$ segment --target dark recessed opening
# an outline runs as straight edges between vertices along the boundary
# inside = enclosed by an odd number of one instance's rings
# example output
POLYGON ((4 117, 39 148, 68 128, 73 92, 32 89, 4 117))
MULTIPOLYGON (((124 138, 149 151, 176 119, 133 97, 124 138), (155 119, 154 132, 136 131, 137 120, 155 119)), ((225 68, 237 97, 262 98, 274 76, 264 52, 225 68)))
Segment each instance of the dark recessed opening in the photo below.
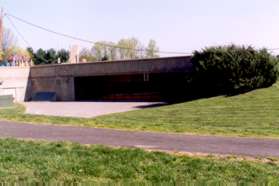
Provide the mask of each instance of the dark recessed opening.
POLYGON ((146 74, 128 75, 106 76, 75 77, 75 93, 76 101, 164 101, 178 95, 180 87, 183 86, 183 74, 170 74, 167 73, 163 74, 146 74))

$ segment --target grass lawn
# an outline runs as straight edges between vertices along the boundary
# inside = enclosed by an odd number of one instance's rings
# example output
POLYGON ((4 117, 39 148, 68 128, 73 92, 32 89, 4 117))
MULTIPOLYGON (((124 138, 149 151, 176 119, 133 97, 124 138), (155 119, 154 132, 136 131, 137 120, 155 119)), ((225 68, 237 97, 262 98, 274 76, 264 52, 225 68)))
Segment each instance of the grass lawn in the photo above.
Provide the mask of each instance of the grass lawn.
POLYGON ((4 109, 0 109, 0 118, 10 120, 37 123, 62 124, 94 127, 115 128, 121 129, 150 131, 171 132, 185 133, 206 134, 221 135, 242 136, 265 137, 270 137, 279 138, 279 82, 272 87, 255 91, 237 96, 229 97, 224 96, 197 100, 184 103, 160 107, 103 116, 92 119, 66 118, 58 117, 35 116, 24 114, 24 109, 21 105, 14 108, 4 109))
POLYGON ((127 128, 129 129, 171 132, 222 135, 250 136, 265 137, 279 137, 279 82, 272 87, 255 91, 240 95, 231 97, 223 97, 225 96, 197 100, 189 102, 156 108, 110 115, 99 117, 95 119, 96 123, 109 127, 127 128))
POLYGON ((166 183, 181 183, 196 180, 203 181, 212 180, 210 181, 241 182, 252 182, 279 181, 279 161, 274 159, 265 163, 259 160, 239 160, 232 158, 196 157, 178 156, 157 152, 147 152, 137 149, 114 149, 98 146, 82 146, 77 144, 65 143, 30 142, 7 139, 0 139, 0 182, 16 182, 20 181, 29 182, 75 181, 78 182, 84 182, 89 181, 106 183, 113 182, 129 183, 133 182, 142 183, 146 182, 153 183, 165 182, 166 183))

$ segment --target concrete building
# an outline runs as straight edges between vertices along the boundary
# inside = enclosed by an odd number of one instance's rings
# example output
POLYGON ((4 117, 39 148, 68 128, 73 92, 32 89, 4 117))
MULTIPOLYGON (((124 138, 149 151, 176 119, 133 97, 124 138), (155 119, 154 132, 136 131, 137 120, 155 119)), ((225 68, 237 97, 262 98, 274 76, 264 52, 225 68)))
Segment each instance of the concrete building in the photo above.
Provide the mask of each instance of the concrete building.
POLYGON ((28 68, 4 68, 0 69, 0 79, 3 83, 2 88, 0 85, 0 90, 7 90, 14 95, 17 101, 29 101, 35 98, 38 93, 54 93, 56 101, 83 101, 88 100, 131 101, 156 101, 168 98, 179 94, 179 89, 183 84, 187 73, 192 70, 191 57, 186 56, 184 57, 176 57, 132 60, 105 62, 86 63, 76 64, 66 64, 52 65, 36 66, 28 68))
POLYGON ((69 63, 73 64, 75 63, 79 63, 79 56, 80 50, 78 45, 74 45, 70 47, 70 52, 69 63))

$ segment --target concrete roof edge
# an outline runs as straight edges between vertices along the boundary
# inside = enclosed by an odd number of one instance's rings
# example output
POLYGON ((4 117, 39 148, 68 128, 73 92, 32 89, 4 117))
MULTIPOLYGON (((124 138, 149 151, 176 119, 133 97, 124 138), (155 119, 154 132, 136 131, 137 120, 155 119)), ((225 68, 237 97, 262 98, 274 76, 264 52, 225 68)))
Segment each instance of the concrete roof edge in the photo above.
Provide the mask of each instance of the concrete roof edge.
POLYGON ((191 56, 175 56, 173 57, 167 57, 151 58, 135 59, 116 60, 112 61, 102 61, 90 62, 80 63, 76 63, 68 64, 70 63, 58 64, 42 65, 33 66, 30 68, 42 68, 62 66, 67 66, 78 65, 95 64, 105 64, 127 62, 127 63, 131 62, 146 61, 158 60, 171 59, 189 58, 193 57, 191 56))

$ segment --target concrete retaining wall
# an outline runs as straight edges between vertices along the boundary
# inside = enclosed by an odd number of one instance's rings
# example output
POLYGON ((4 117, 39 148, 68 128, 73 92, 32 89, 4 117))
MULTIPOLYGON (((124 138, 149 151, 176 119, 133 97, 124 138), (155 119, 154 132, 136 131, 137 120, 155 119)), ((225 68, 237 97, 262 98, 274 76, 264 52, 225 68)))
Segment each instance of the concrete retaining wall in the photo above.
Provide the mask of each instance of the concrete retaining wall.
POLYGON ((0 95, 4 95, 9 94, 13 95, 16 101, 30 100, 37 92, 55 92, 59 101, 75 101, 75 90, 74 79, 75 77, 94 76, 117 75, 149 74, 160 73, 188 73, 192 68, 191 57, 184 56, 186 57, 174 57, 164 58, 146 59, 119 61, 76 64, 67 64, 53 65, 37 66, 29 68, 4 67, 0 69, 0 83, 2 80, 2 85, 0 85, 0 95))
POLYGON ((77 64, 67 64, 53 65, 39 66, 31 67, 30 75, 31 83, 31 94, 33 97, 36 92, 56 92, 57 96, 57 100, 62 101, 75 101, 75 90, 74 79, 75 77, 94 76, 117 75, 124 75, 160 73, 186 73, 192 68, 191 57, 185 56, 187 57, 173 57, 165 58, 145 59, 120 61, 104 62, 87 63, 77 64))
POLYGON ((26 67, 27 68, 21 67, 3 67, 1 68, 0 69, 0 84, 1 82, 0 89, 0 95, 13 95, 14 99, 19 102, 24 101, 26 97, 30 96, 27 92, 28 86, 30 86, 29 81, 30 72, 30 68, 26 67))
POLYGON ((80 77, 84 76, 113 75, 133 74, 156 73, 180 72, 184 72, 192 68, 191 57, 171 57, 167 58, 142 59, 134 60, 119 61, 103 62, 86 63, 74 64, 66 64, 54 65, 36 66, 31 68, 31 78, 50 77, 57 77, 69 76, 80 77))

